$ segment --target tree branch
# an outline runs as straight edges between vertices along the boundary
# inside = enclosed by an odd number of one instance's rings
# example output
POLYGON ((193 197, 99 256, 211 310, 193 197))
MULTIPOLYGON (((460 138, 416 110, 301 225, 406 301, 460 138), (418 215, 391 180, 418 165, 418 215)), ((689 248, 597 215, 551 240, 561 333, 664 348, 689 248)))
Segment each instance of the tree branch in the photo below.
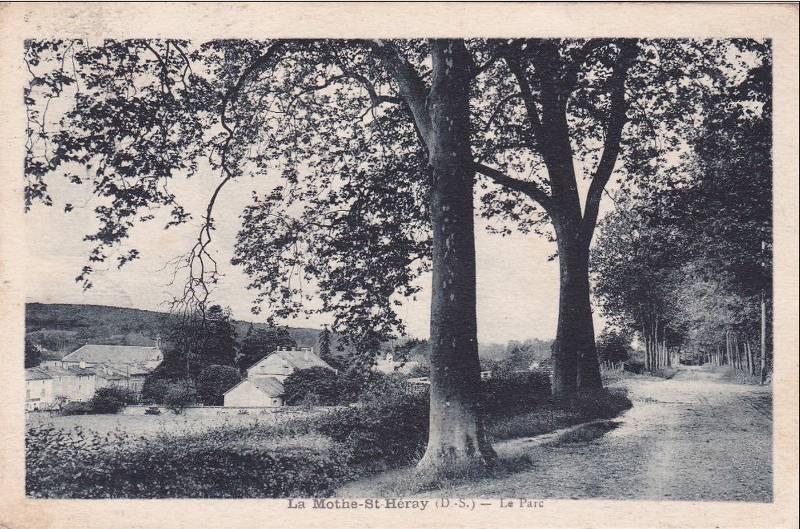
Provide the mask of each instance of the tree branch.
POLYGON ((635 41, 626 38, 618 44, 620 48, 619 57, 613 69, 611 84, 611 104, 602 156, 594 173, 587 196, 581 228, 581 237, 586 245, 590 244, 596 224, 603 191, 612 174, 619 153, 623 127, 627 121, 627 105, 625 95, 625 82, 628 70, 636 55, 637 47, 635 41))
POLYGON ((428 88, 420 76, 411 65, 390 42, 381 39, 369 40, 362 43, 375 53, 392 75, 398 84, 401 96, 410 109, 417 128, 426 146, 428 141, 431 126, 430 117, 427 111, 426 104, 428 88))
POLYGON ((228 122, 227 112, 228 106, 233 104, 247 81, 253 75, 268 67, 283 50, 285 43, 281 41, 277 41, 270 46, 265 53, 252 62, 240 75, 236 83, 227 90, 222 100, 220 110, 220 124, 228 135, 220 149, 220 164, 224 177, 214 190, 208 203, 202 225, 196 242, 186 258, 186 265, 189 275, 182 302, 187 305, 197 305, 201 313, 210 294, 206 281, 206 276, 212 284, 216 282, 218 274, 217 263, 208 251, 208 247, 211 243, 214 226, 212 214, 215 203, 222 189, 229 181, 235 177, 237 172, 229 167, 227 158, 230 146, 235 134, 235 125, 233 129, 228 122), (195 276, 195 264, 199 269, 199 274, 195 276), (207 271, 207 263, 210 267, 207 271))
POLYGON ((553 213, 555 206, 550 196, 534 182, 526 181, 511 177, 498 170, 479 163, 475 163, 474 168, 476 172, 488 177, 496 183, 501 185, 511 190, 520 192, 530 197, 542 206, 548 214, 553 213))
POLYGON ((597 38, 588 40, 577 52, 572 63, 567 67, 564 80, 565 90, 569 92, 574 88, 577 83, 577 76, 580 68, 591 54, 598 49, 610 43, 609 39, 603 39, 597 38))
POLYGON ((491 126, 494 120, 500 113, 508 102, 516 98, 521 97, 521 95, 518 91, 503 98, 497 105, 482 130, 482 132, 487 132, 491 126))
POLYGON ((523 100, 534 138, 537 142, 541 140, 541 120, 530 83, 519 60, 518 55, 514 54, 510 48, 505 45, 501 47, 501 54, 515 77, 520 88, 520 95, 523 100))

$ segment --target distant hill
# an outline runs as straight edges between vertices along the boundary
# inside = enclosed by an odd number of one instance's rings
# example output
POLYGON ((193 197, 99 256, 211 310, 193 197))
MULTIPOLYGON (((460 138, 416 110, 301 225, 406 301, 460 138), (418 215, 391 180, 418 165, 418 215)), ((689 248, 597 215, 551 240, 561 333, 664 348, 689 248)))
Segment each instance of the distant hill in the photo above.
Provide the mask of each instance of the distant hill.
MULTIPOLYGON (((87 343, 117 345, 136 345, 153 346, 168 313, 163 312, 99 305, 27 303, 25 312, 26 336, 35 343, 46 349, 45 357, 59 358, 87 343)), ((551 341, 533 339, 522 342, 510 342, 506 344, 487 343, 479 345, 479 353, 482 359, 499 360, 508 356, 511 345, 519 345, 530 351, 535 357, 549 358, 551 341)), ((286 327, 292 337, 300 347, 317 347, 320 330, 314 328, 286 327)), ((407 352, 407 360, 426 361, 430 349, 426 340, 418 343, 407 352)), ((251 323, 246 321, 235 320, 238 338, 244 337, 251 323)), ((409 338, 402 338, 383 345, 384 353, 407 342, 409 338)), ((337 337, 334 333, 331 348, 336 349, 337 337)), ((267 328, 265 323, 252 323, 256 327, 267 328)))
MULTIPOLYGON (((98 305, 27 303, 25 309, 26 336, 35 343, 43 347, 57 357, 70 352, 87 343, 118 345, 153 345, 168 314, 155 311, 98 305)), ((320 329, 296 327, 288 327, 289 333, 299 346, 316 346, 320 329)), ((235 320, 237 335, 242 336, 247 332, 250 322, 235 320)), ((257 327, 268 327, 262 323, 253 323, 257 327)))

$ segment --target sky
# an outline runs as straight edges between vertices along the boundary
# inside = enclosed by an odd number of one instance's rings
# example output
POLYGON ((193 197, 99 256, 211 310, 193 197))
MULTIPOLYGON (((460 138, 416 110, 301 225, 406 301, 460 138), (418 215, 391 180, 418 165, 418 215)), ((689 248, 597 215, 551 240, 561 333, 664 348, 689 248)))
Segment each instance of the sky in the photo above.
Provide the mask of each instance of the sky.
MULTIPOLYGON (((94 287, 86 291, 74 280, 88 260, 91 243, 83 241, 83 235, 93 232, 97 225, 93 210, 97 200, 86 186, 76 186, 53 177, 49 186, 56 205, 50 208, 37 203, 26 216, 27 296, 28 302, 98 304, 166 311, 166 304, 181 287, 180 276, 170 285, 175 269, 169 263, 189 250, 197 233, 197 221, 165 231, 166 210, 157 215, 155 221, 137 224, 126 247, 140 250, 141 258, 118 269, 111 263, 93 276, 94 287), (67 202, 74 204, 74 210, 65 214, 62 205, 67 202)), ((496 343, 533 338, 549 339, 555 335, 558 305, 558 261, 546 259, 555 252, 555 245, 534 234, 515 234, 504 237, 486 232, 484 219, 476 219, 478 326, 479 341, 496 343)), ((230 264, 241 211, 249 201, 253 190, 266 191, 276 183, 243 179, 227 184, 217 202, 214 216, 217 223, 213 248, 223 276, 213 295, 214 302, 230 307, 235 318, 248 321, 261 321, 264 317, 250 313, 255 292, 246 289, 248 279, 241 269, 230 264)), ((199 215, 218 181, 218 175, 205 172, 189 179, 175 180, 171 187, 188 210, 199 215)), ((424 339, 429 333, 430 274, 419 279, 423 290, 416 301, 408 300, 399 311, 407 326, 409 335, 424 339)), ((318 328, 331 320, 324 315, 282 321, 286 325, 318 328)))

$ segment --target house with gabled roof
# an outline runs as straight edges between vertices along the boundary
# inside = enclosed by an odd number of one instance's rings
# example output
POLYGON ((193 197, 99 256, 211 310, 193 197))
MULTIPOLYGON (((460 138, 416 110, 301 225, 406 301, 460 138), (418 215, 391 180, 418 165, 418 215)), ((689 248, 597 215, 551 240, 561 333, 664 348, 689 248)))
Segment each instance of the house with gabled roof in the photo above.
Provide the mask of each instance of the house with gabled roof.
POLYGON ((314 353, 313 347, 305 347, 298 349, 280 349, 266 356, 247 369, 247 378, 232 388, 224 394, 224 407, 277 407, 284 405, 283 396, 284 392, 283 381, 296 370, 316 367, 333 370, 331 366, 314 353))
POLYGON ((282 381, 296 370, 317 367, 333 370, 333 368, 318 356, 314 352, 313 347, 304 347, 297 349, 280 349, 266 356, 247 369, 247 377, 270 376, 282 381))
POLYGON ((26 411, 31 411, 45 409, 49 409, 55 405, 55 397, 53 391, 53 379, 46 371, 37 367, 25 368, 26 393, 25 406, 26 411))
POLYGON ((96 389, 111 386, 123 388, 137 394, 141 392, 146 376, 156 368, 164 359, 158 343, 155 347, 86 344, 59 360, 44 361, 41 366, 53 379, 54 394, 65 401, 86 400, 91 399, 96 389))
POLYGON ((56 400, 71 401, 86 401, 92 398, 97 387, 96 382, 96 378, 94 370, 90 368, 71 365, 64 365, 54 361, 48 361, 41 364, 39 368, 51 377, 53 394, 56 400))
POLYGON ((62 358, 63 364, 90 365, 107 364, 112 366, 125 365, 139 365, 148 370, 155 369, 163 360, 163 355, 159 346, 152 347, 113 345, 100 345, 88 344, 83 346, 62 358))
POLYGON ((229 407, 279 407, 284 405, 283 397, 284 391, 283 384, 277 379, 273 377, 257 377, 245 379, 224 394, 224 406, 229 407))

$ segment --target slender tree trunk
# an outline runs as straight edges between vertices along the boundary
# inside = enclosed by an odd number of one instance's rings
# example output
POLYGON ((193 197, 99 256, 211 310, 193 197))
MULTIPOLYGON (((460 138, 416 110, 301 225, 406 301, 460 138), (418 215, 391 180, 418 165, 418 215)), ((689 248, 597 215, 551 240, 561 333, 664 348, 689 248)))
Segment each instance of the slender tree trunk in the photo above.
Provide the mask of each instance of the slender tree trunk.
POLYGON ((571 223, 561 221, 557 229, 560 273, 559 311, 556 339, 552 349, 554 367, 553 394, 558 397, 569 396, 577 390, 595 390, 602 387, 599 365, 595 343, 588 274, 588 248, 579 240, 578 232, 571 228, 571 223))
POLYGON ((725 355, 727 359, 727 364, 732 365, 731 347, 730 332, 729 330, 726 330, 725 335, 725 355))
MULTIPOLYGON (((766 297, 763 289, 761 292, 761 311, 760 334, 760 354, 761 358, 760 367, 760 381, 762 385, 766 382, 767 367, 766 350, 766 297)), ((766 246, 762 243, 762 250, 766 246)))
POLYGON ((488 465, 494 461, 495 455, 487 436, 481 405, 476 315, 476 276, 473 209, 473 162, 469 144, 470 130, 468 98, 469 84, 464 81, 465 69, 463 44, 459 45, 454 41, 437 40, 432 43, 433 75, 428 104, 431 126, 428 141, 428 149, 433 172, 430 206, 433 235, 432 263, 433 267, 430 335, 431 355, 430 431, 427 448, 419 467, 445 470, 466 465, 488 465))

